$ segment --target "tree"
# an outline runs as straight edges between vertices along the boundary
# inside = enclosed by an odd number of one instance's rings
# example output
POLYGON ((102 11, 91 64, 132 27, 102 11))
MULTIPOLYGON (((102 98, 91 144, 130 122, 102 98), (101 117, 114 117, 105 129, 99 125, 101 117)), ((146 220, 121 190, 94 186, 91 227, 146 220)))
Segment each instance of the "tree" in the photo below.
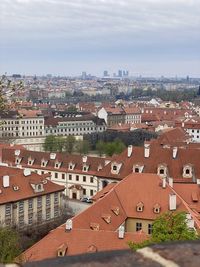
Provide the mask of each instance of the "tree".
POLYGON ((196 233, 193 229, 189 229, 187 225, 187 221, 186 214, 185 212, 173 213, 175 212, 167 212, 160 216, 155 220, 153 224, 152 240, 155 244, 156 243, 168 241, 183 240, 192 240, 197 239, 196 233))
POLYGON ((96 149, 98 152, 100 157, 101 157, 105 150, 105 143, 103 141, 99 140, 96 145, 96 149))
POLYGON ((49 151, 51 152, 56 151, 56 137, 52 135, 50 135, 46 137, 45 140, 44 146, 43 146, 45 151, 49 151))
POLYGON ((63 137, 56 137, 55 140, 55 145, 54 150, 60 152, 62 152, 64 148, 65 144, 65 139, 64 141, 63 137))
POLYGON ((19 244, 19 238, 18 234, 15 230, 7 228, 0 228, 0 262, 3 263, 11 263, 14 259, 14 258, 20 254, 21 250, 18 244, 19 244))
POLYGON ((194 240, 198 238, 198 236, 195 231, 196 230, 188 228, 187 223, 186 213, 184 212, 166 212, 157 218, 153 223, 153 228, 152 235, 150 239, 138 244, 137 244, 133 242, 129 242, 129 245, 131 249, 135 250, 151 244, 164 242, 169 241, 175 241, 182 240, 180 241, 189 240, 194 240))
POLYGON ((78 140, 76 143, 76 151, 80 154, 87 154, 89 152, 90 148, 90 143, 86 140, 78 140))
POLYGON ((64 146, 64 150, 70 154, 73 152, 75 146, 76 140, 74 136, 70 135, 65 139, 64 146))
POLYGON ((18 94, 24 89, 24 86, 22 81, 14 82, 9 79, 8 78, 6 75, 2 75, 0 78, 0 112, 4 112, 8 109, 8 105, 10 100, 15 100, 18 98, 18 94))

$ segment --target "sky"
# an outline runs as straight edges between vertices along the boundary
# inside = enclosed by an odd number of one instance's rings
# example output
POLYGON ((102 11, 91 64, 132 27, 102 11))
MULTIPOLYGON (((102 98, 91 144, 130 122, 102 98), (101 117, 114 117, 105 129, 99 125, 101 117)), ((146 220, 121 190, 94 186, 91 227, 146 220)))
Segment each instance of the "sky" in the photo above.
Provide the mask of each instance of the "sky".
POLYGON ((56 75, 77 75, 84 71, 96 75, 101 75, 105 69, 111 74, 119 69, 128 69, 131 75, 136 76, 140 75, 147 76, 181 76, 200 77, 200 0, 0 0, 0 74, 7 72, 8 74, 17 73, 28 75, 41 75, 50 73, 56 75))

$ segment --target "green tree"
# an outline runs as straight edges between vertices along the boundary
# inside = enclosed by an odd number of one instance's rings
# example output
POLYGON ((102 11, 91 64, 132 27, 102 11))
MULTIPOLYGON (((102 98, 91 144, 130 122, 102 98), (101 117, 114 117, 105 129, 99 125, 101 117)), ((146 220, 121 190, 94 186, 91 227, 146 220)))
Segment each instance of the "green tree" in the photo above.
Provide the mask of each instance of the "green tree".
POLYGON ((55 145, 54 150, 60 152, 62 152, 64 148, 65 144, 65 141, 63 137, 56 137, 55 140, 55 145))
POLYGON ((3 263, 11 263, 14 259, 15 257, 19 255, 21 251, 19 245, 19 238, 18 234, 15 230, 7 228, 0 228, 0 262, 3 263))
POLYGON ((56 151, 56 145, 57 147, 56 142, 56 137, 52 135, 50 135, 45 138, 45 142, 43 147, 45 151, 49 151, 52 152, 56 151))
POLYGON ((90 143, 86 140, 78 140, 76 143, 76 151, 80 154, 88 154, 88 153, 90 149, 90 143))
POLYGON ((171 241, 175 241, 182 240, 180 241, 189 240, 194 240, 199 238, 197 234, 194 229, 192 229, 188 228, 187 223, 186 213, 184 212, 166 212, 157 218, 153 223, 153 228, 152 235, 149 240, 147 240, 141 243, 137 244, 133 242, 129 242, 129 245, 131 249, 136 250, 136 249, 144 247, 151 244, 164 242, 171 241))
POLYGON ((70 154, 73 152, 75 146, 76 140, 74 136, 70 135, 65 139, 64 146, 64 150, 70 154))
POLYGON ((189 229, 187 225, 187 221, 186 214, 185 212, 173 213, 175 212, 167 212, 169 213, 165 213, 157 218, 154 222, 153 224, 152 241, 156 243, 161 242, 179 240, 193 240, 197 238, 195 231, 193 229, 189 229))
POLYGON ((115 139, 114 143, 115 151, 114 153, 116 154, 120 154, 126 147, 124 143, 119 139, 117 139, 119 138, 115 139))
POLYGON ((100 158, 102 155, 105 151, 105 143, 103 141, 99 140, 96 145, 96 150, 98 151, 100 158))

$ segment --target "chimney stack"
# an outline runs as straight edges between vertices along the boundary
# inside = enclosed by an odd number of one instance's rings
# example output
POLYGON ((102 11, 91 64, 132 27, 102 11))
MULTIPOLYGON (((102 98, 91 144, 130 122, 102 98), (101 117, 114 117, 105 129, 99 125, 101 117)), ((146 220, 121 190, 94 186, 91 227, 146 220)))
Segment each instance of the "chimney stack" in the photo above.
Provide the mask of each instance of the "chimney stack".
POLYGON ((163 177, 162 180, 162 188, 166 188, 166 177, 163 177))
POLYGON ((10 177, 8 175, 4 175, 3 178, 3 187, 6 188, 10 186, 9 184, 10 180, 10 177))
POLYGON ((173 158, 174 160, 177 156, 178 148, 177 147, 173 147, 173 158))
POLYGON ((128 157, 131 157, 133 151, 133 147, 134 146, 130 145, 128 147, 128 157))
POLYGON ((87 156, 85 154, 82 158, 82 162, 85 163, 87 162, 87 156))
POLYGON ((174 193, 170 194, 169 195, 169 210, 171 211, 176 210, 176 194, 172 194, 174 193))
POLYGON ((144 156, 145 158, 149 158, 150 154, 150 144, 148 143, 144 143, 144 156))
POLYGON ((73 220, 69 219, 66 221, 65 230, 67 231, 71 231, 72 229, 72 221, 73 220))
POLYGON ((118 237, 119 239, 123 239, 124 237, 125 231, 125 227, 122 225, 121 225, 118 230, 118 237))
POLYGON ((168 182, 169 186, 173 188, 173 178, 169 177, 168 180, 168 182))

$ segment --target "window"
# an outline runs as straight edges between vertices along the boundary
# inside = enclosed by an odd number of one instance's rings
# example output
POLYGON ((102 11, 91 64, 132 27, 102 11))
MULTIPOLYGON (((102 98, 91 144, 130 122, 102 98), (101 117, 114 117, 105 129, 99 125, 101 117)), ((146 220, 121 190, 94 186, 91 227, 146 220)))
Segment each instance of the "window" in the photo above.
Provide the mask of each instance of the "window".
POLYGON ((62 174, 62 178, 64 181, 65 177, 65 174, 63 172, 62 174))
POLYGON ((5 207, 5 215, 8 216, 11 214, 11 204, 6 204, 5 207))
POLYGON ((139 202, 136 207, 136 211, 141 212, 142 212, 144 208, 144 204, 141 202, 139 202))
POLYGON ((79 175, 76 175, 76 181, 79 181, 79 175))
POLYGON ((37 214, 37 221, 40 222, 42 221, 42 211, 38 211, 37 214))
POLYGON ((49 206, 50 204, 50 194, 47 194, 46 197, 46 206, 49 206))
POLYGON ((142 223, 137 222, 136 225, 136 231, 138 231, 142 230, 142 223))
POLYGON ((33 222, 33 214, 28 214, 28 223, 30 226, 33 222))
POLYGON ((42 197, 41 196, 37 198, 37 206, 38 208, 42 207, 42 197))
POLYGON ((91 189, 90 192, 90 196, 93 196, 94 192, 95 191, 91 189))
POLYGON ((58 202, 58 193, 54 193, 54 203, 57 204, 58 202))
POLYGON ((164 169, 160 169, 159 172, 160 174, 164 174, 164 169))
POLYGON ((69 180, 72 180, 72 176, 73 175, 69 174, 69 180))
POLYGON ((58 217, 59 215, 59 209, 57 205, 55 208, 54 206, 54 217, 58 217))
POLYGON ((55 176, 53 177, 58 178, 58 173, 55 173, 55 176))
POLYGON ((86 190, 87 189, 83 188, 83 195, 86 195, 86 190))
POLYGON ((24 211, 24 203, 25 202, 21 201, 19 203, 19 213, 25 212, 24 211))
POLYGON ((151 235, 153 230, 153 225, 152 224, 148 224, 148 234, 151 235))
POLYGON ((188 176, 190 173, 190 169, 186 169, 185 172, 188 176))
POLYGON ((139 168, 135 168, 135 173, 139 173, 139 168))
POLYGON ((113 167, 113 171, 116 171, 117 170, 117 166, 115 164, 113 167))
POLYGON ((46 220, 50 220, 50 209, 49 209, 47 210, 46 211, 46 220))
POLYGON ((33 199, 29 199, 28 202, 28 209, 33 209, 33 199))
POLYGON ((83 182, 86 182, 86 176, 83 176, 83 182))
POLYGON ((94 178, 92 177, 90 177, 90 183, 93 183, 94 182, 94 178))

